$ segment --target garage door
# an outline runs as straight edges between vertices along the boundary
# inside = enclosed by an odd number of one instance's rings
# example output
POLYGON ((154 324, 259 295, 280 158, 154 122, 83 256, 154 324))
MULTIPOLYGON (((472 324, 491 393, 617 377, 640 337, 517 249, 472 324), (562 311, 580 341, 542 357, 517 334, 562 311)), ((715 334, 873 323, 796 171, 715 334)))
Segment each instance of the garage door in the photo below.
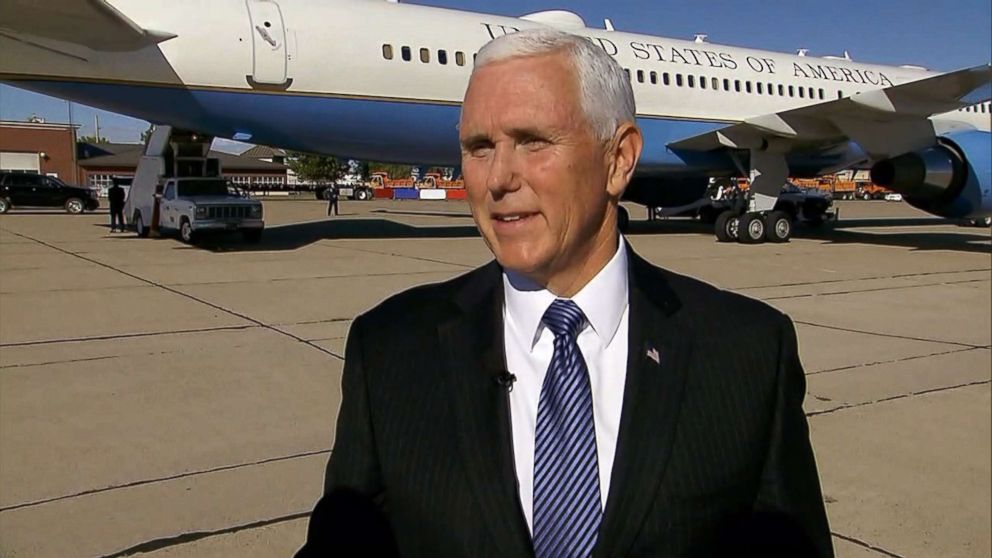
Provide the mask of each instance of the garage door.
POLYGON ((40 159, 38 153, 0 152, 0 171, 18 171, 40 173, 40 159))

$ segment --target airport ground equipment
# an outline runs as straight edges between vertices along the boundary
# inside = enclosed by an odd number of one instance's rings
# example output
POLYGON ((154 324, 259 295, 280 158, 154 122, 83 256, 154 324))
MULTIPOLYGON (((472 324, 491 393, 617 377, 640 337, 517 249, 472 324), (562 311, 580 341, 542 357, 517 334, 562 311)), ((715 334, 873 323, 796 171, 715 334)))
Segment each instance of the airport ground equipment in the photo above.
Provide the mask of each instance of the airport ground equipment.
MULTIPOLYGON (((367 201, 373 199, 373 191, 370 186, 360 183, 343 183, 337 185, 339 199, 344 199, 362 201, 367 201)), ((315 189, 315 197, 319 200, 325 200, 329 199, 329 191, 332 186, 322 186, 315 189)))
POLYGON ((160 125, 155 129, 146 146, 145 152, 140 161, 125 206, 125 219, 141 238, 166 232, 178 234, 182 241, 191 244, 204 234, 226 232, 240 232, 247 242, 257 242, 261 239, 264 228, 262 204, 234 188, 222 177, 219 159, 206 157, 213 137, 160 125))

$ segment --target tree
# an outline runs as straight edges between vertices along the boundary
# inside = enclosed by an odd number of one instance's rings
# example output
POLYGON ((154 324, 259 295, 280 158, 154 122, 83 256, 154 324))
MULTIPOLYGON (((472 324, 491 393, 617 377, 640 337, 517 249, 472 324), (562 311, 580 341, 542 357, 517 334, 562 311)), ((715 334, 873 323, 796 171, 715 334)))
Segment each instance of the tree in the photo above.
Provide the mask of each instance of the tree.
POLYGON ((80 137, 78 141, 82 143, 97 144, 106 144, 111 142, 106 138, 101 136, 97 137, 97 136, 88 135, 80 137))
POLYGON ((386 172, 390 178, 398 179, 399 178, 405 179, 411 177, 413 166, 409 165, 398 164, 378 162, 369 162, 369 169, 371 173, 380 172, 386 172))
POLYGON ((289 152, 286 162, 297 176, 301 182, 331 183, 340 179, 347 170, 347 163, 335 157, 299 152, 289 152))

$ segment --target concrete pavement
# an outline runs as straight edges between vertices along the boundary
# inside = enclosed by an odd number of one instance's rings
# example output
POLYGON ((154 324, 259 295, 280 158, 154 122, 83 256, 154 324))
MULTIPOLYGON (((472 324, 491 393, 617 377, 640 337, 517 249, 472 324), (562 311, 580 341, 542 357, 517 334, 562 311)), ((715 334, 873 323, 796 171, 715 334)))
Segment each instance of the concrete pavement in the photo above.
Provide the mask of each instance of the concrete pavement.
MULTIPOLYGON (((131 234, 109 234, 106 214, 72 216, 46 211, 0 216, 0 556, 286 556, 302 542, 308 512, 319 494, 337 410, 344 341, 351 318, 387 296, 409 286, 446 279, 489 260, 489 252, 475 232, 466 206, 458 202, 342 202, 342 216, 327 220, 323 201, 266 201, 267 235, 260 246, 216 239, 192 248, 171 239, 137 239, 131 234)), ((839 557, 968 557, 989 555, 992 488, 990 381, 992 361, 992 266, 989 230, 962 228, 926 216, 901 203, 841 202, 841 224, 834 230, 802 231, 789 245, 717 245, 705 227, 679 220, 636 224, 629 238, 635 249, 654 263, 772 303, 795 319, 808 378, 807 411, 839 557)), ((714 335, 748 334, 723 331, 714 323, 714 335)))

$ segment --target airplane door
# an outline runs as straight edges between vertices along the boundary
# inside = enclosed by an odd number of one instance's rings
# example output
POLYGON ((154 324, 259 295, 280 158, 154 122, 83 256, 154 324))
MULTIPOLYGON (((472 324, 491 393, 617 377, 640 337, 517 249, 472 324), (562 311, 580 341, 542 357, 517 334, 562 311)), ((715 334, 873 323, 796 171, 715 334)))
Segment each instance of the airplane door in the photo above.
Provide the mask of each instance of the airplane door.
POLYGON ((247 78, 252 87, 288 86, 287 71, 287 51, 285 43, 285 31, 281 11, 276 0, 246 0, 251 27, 253 55, 253 74, 247 78))

